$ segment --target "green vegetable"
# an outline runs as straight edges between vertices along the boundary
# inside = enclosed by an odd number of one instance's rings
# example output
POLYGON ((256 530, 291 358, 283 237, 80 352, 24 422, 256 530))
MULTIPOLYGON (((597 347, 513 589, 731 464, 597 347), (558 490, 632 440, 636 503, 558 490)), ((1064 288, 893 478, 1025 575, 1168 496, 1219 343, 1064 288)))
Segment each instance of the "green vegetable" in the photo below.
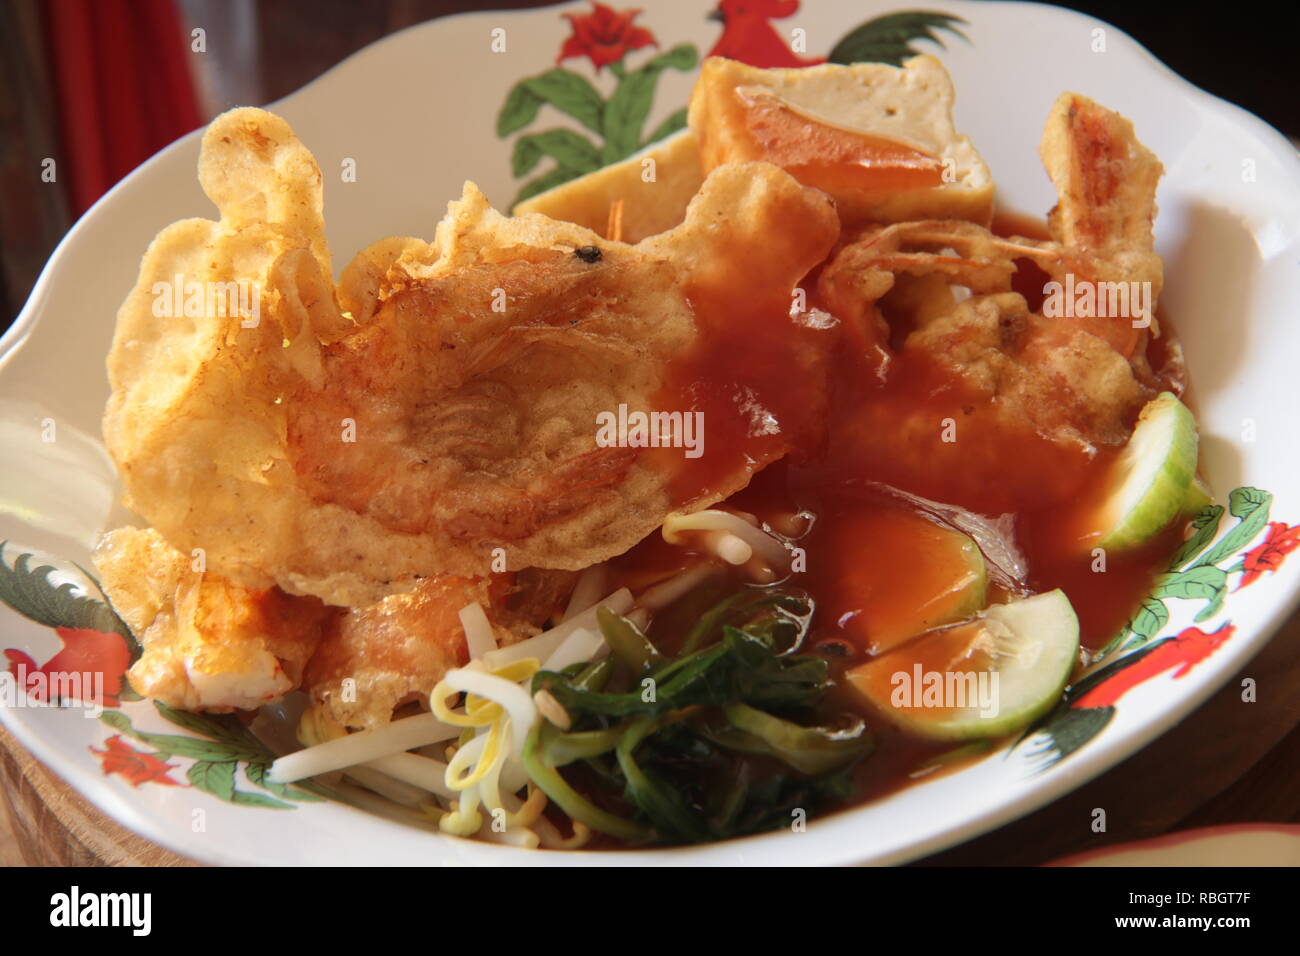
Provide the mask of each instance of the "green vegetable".
POLYGON ((630 821, 602 810, 572 789, 558 772, 539 758, 537 750, 539 737, 544 727, 550 726, 546 721, 540 721, 532 730, 525 744, 523 755, 523 762, 525 769, 534 782, 571 818, 583 823, 594 830, 634 842, 645 842, 651 835, 648 830, 630 821))
POLYGON ((680 842, 716 840, 790 824, 794 811, 810 812, 849 793, 851 766, 869 752, 873 742, 862 722, 843 729, 805 726, 795 719, 820 705, 828 687, 827 663, 823 658, 794 654, 807 632, 814 608, 806 598, 774 588, 750 588, 728 597, 699 618, 683 639, 677 656, 667 656, 629 621, 603 609, 598 622, 612 650, 601 676, 591 667, 535 674, 532 691, 547 690, 575 719, 568 733, 544 722, 529 738, 524 759, 529 774, 557 805, 591 828, 626 839, 680 842), (563 767, 585 767, 583 795, 558 770, 563 767))
POLYGON ((565 766, 578 760, 586 760, 614 750, 618 745, 627 729, 626 725, 621 724, 603 729, 568 733, 556 732, 548 734, 542 745, 542 756, 549 765, 555 767, 565 766))
POLYGON ((647 666, 660 662, 662 657, 651 643, 632 622, 601 605, 596 612, 600 629, 611 650, 611 655, 630 669, 635 674, 641 673, 647 666))
POLYGON ((533 691, 548 690, 569 713, 622 717, 637 715, 656 715, 691 706, 722 706, 738 700, 769 707, 796 707, 813 705, 826 689, 827 665, 823 659, 809 656, 782 656, 775 653, 768 642, 753 632, 725 626, 722 641, 682 658, 674 659, 641 679, 637 688, 621 693, 596 692, 576 685, 573 679, 562 673, 543 671, 534 676, 533 691))
POLYGON ((862 756, 872 747, 873 741, 863 733, 865 726, 860 720, 853 729, 838 731, 817 727, 804 727, 740 703, 726 707, 726 715, 734 729, 751 736, 766 746, 772 754, 799 771, 813 775, 833 770, 862 756))
POLYGON ((626 779, 626 797, 650 819, 657 831, 695 842, 702 842, 711 839, 707 824, 695 814, 681 793, 667 781, 637 763, 634 757, 635 750, 656 728, 654 718, 644 716, 634 720, 624 735, 617 749, 618 764, 626 779))

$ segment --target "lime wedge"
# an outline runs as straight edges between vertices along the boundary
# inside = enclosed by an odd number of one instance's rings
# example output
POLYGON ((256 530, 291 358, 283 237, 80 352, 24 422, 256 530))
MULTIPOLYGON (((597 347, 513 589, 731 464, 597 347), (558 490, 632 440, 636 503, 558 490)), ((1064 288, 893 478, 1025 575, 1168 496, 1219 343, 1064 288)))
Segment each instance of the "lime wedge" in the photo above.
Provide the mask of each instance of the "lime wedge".
POLYGON ((846 676, 851 684, 883 717, 909 733, 932 740, 959 740, 1002 736, 1026 726, 1048 711, 1058 700, 1078 657, 1079 627, 1075 612, 1064 592, 1059 589, 1007 604, 992 606, 971 620, 928 632, 889 653, 850 670, 846 676))
POLYGON ((1144 406, 1132 436, 1114 466, 1109 491, 1097 517, 1097 545, 1108 550, 1125 550, 1141 544, 1159 533, 1181 512, 1194 481, 1198 452, 1197 426, 1191 413, 1172 393, 1164 392, 1144 406))
POLYGON ((1213 503, 1213 494, 1207 482, 1198 475, 1193 480, 1188 489, 1187 493, 1179 510, 1179 515, 1188 519, 1194 518, 1200 510, 1213 503))

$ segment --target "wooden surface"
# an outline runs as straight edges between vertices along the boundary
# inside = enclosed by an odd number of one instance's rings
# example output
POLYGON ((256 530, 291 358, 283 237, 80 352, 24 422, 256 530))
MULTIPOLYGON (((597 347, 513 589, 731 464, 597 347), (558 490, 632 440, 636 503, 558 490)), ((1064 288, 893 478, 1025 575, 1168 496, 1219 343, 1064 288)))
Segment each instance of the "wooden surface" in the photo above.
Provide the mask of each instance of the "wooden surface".
MULTIPOLYGON (((1119 766, 1041 810, 969 842, 921 861, 922 865, 1036 865, 1071 854, 1193 827, 1246 822, 1300 822, 1300 617, 1293 617, 1261 653, 1183 722, 1119 766), (1257 680, 1258 701, 1246 704, 1240 697, 1241 679, 1248 676, 1257 680), (1106 810, 1107 832, 1093 833, 1094 808, 1106 810)), ((0 865, 193 865, 116 825, 35 760, 8 734, 0 729, 0 865)))
POLYGON ((159 847, 116 824, 32 757, 8 732, 0 728, 0 783, 4 798, 0 805, 0 866, 46 865, 93 866, 189 866, 194 864, 159 847))

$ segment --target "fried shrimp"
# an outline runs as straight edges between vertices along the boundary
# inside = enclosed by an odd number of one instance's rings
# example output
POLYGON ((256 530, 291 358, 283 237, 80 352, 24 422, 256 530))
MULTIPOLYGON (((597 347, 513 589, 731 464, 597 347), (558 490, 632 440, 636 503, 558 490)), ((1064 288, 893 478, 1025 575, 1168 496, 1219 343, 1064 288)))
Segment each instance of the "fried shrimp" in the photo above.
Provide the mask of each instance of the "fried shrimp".
POLYGON ((569 572, 531 570, 479 580, 440 575, 411 582, 411 589, 368 606, 347 610, 327 607, 316 598, 290 595, 277 588, 247 589, 195 566, 194 560, 170 547, 155 530, 123 527, 104 535, 93 556, 104 590, 143 645, 143 654, 128 673, 133 688, 180 709, 214 712, 253 709, 301 687, 328 716, 346 726, 365 727, 388 723, 395 706, 426 695, 448 669, 464 663, 469 652, 459 611, 475 602, 485 610, 499 647, 534 635, 562 605, 576 576, 569 572))
POLYGON ((1145 358, 1150 316, 1058 313, 1032 307, 1012 285, 1021 261, 1028 260, 1060 284, 1149 283, 1153 311, 1163 269, 1153 247, 1151 223, 1160 164, 1136 139, 1131 123, 1079 95, 1066 93, 1056 102, 1047 121, 1040 153, 1059 196, 1049 220, 1050 240, 1000 237, 972 222, 924 221, 867 227, 842 247, 820 273, 817 289, 822 304, 849 324, 885 382, 892 362, 904 363, 911 371, 863 405, 855 436, 862 448, 890 461, 897 482, 920 481, 949 465, 982 476, 986 486, 1008 485, 1006 501, 990 493, 989 506, 1006 506, 1042 493, 1040 474, 1011 488, 997 436, 1017 434, 1040 447, 1049 472, 1076 455, 1093 456, 1099 446, 1116 446, 1128 439, 1136 412, 1157 393, 1157 380, 1145 358), (967 437, 958 450, 936 438, 933 410, 918 411, 918 394, 947 394, 952 422, 967 437))
POLYGON ((686 359, 717 313, 697 313, 694 295, 788 301, 794 286, 830 251, 840 228, 830 200, 770 164, 721 166, 706 180, 680 227, 632 246, 536 214, 506 219, 469 183, 429 243, 390 238, 360 253, 334 289, 323 236, 320 177, 313 160, 282 120, 249 108, 219 117, 205 134, 200 179, 223 214, 220 223, 192 220, 170 227, 155 240, 122 312, 108 366, 114 390, 105 419, 105 440, 123 475, 129 504, 181 551, 202 547, 212 568, 241 585, 315 595, 331 604, 362 606, 409 587, 417 574, 483 575, 499 555, 510 568, 578 569, 624 551, 681 506, 704 507, 738 489, 781 448, 749 457, 711 486, 711 496, 685 502, 673 493, 672 470, 640 448, 597 444, 597 415, 624 407, 649 412, 676 362, 686 359), (156 316, 153 289, 179 274, 188 282, 250 282, 260 294, 260 315, 156 316), (751 263, 748 272, 722 266, 723 261, 751 263))
POLYGON ((467 640, 459 614, 468 605, 477 604, 484 609, 498 646, 508 646, 537 633, 572 584, 574 575, 566 572, 528 570, 516 575, 499 575, 489 579, 441 575, 420 580, 410 591, 388 596, 374 605, 350 610, 331 619, 318 648, 307 668, 302 687, 309 692, 314 706, 345 727, 366 728, 388 724, 395 708, 412 700, 427 705, 429 692, 450 668, 463 665, 468 659, 467 640))
POLYGON ((1125 357, 1138 361, 1149 334, 1158 334, 1153 311, 1163 285, 1163 261, 1154 251, 1155 192, 1163 168, 1155 155, 1137 140, 1132 122, 1077 93, 1063 93, 1049 114, 1040 146, 1040 157, 1058 193, 1058 202, 1047 221, 1057 249, 1037 260, 1059 282, 1069 275, 1089 283, 1138 283, 1150 290, 1147 313, 1130 308, 1127 315, 1073 317, 1082 328, 1106 340, 1125 357))
POLYGON ((277 588, 245 589, 209 572, 194 569, 193 559, 171 548, 156 531, 125 527, 106 534, 98 546, 93 559, 112 604, 142 642, 143 654, 127 673, 134 690, 181 709, 222 712, 255 708, 297 688, 329 620, 337 613, 314 598, 289 596, 277 588))

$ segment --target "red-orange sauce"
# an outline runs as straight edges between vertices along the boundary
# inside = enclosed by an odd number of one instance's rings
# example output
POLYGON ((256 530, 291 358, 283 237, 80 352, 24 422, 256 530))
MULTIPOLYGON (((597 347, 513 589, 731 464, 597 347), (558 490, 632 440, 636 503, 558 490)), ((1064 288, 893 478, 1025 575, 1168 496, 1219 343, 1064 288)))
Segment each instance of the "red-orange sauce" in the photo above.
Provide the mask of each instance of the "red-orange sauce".
POLYGON ((675 363, 670 380, 656 398, 656 408, 703 412, 705 448, 699 459, 687 460, 677 448, 652 449, 662 466, 676 474, 669 491, 675 504, 684 506, 705 495, 730 489, 746 463, 767 464, 815 440, 826 411, 824 339, 835 337, 833 331, 792 324, 790 316, 792 297, 782 292, 764 302, 751 297, 738 300, 720 289, 743 287, 742 283, 694 287, 689 293, 699 326, 700 343, 693 354, 675 363))
MULTIPOLYGON (((843 671, 867 659, 868 645, 845 610, 845 585, 908 549, 871 515, 886 505, 877 483, 987 516, 1013 515, 1015 541, 1028 563, 1025 584, 1033 593, 1063 588, 1079 617, 1082 645, 1095 650, 1111 638, 1131 616, 1182 535, 1176 526, 1135 552, 1106 555, 1104 572, 1076 535, 1080 514, 1095 499, 1119 448, 1102 448, 1094 455, 1024 432, 1009 432, 980 412, 984 400, 923 355, 897 351, 882 365, 879 354, 859 347, 871 338, 850 327, 806 328, 795 356, 771 344, 787 338, 764 333, 791 321, 788 302, 700 301, 695 305, 714 318, 699 354, 680 366, 660 397, 664 407, 704 410, 707 450, 703 460, 681 470, 673 497, 688 502, 713 487, 741 461, 772 462, 727 503, 764 521, 803 511, 815 516, 812 531, 798 542, 806 552, 806 569, 787 582, 810 593, 820 608, 804 650, 826 653, 835 682, 827 709, 863 712, 879 735, 878 749, 857 769, 858 800, 879 796, 909 783, 917 774, 950 771, 962 761, 934 765, 934 758, 954 747, 911 739, 872 715, 842 679, 843 671), (782 427, 773 435, 754 435, 753 420, 737 412, 736 392, 743 377, 756 403, 782 427), (830 388, 825 394, 811 370, 819 362, 831 363, 830 388), (957 441, 943 440, 948 421, 956 428, 957 441)), ((634 585, 668 576, 685 565, 689 557, 655 535, 612 563, 615 581, 634 585)), ((913 587, 863 589, 876 617, 904 618, 919 595, 913 587)), ((1043 273, 1023 261, 1014 283, 1034 308, 1042 300, 1043 273)), ((1047 233, 1041 222, 1004 215, 995 220, 996 232, 1042 238, 1047 233)), ((652 636, 671 650, 675 626, 657 621, 652 636)), ((990 602, 1006 596, 995 587, 989 591, 990 602)))
POLYGON ((818 122, 776 101, 761 99, 745 103, 747 132, 759 150, 763 159, 781 166, 803 183, 833 194, 848 191, 896 191, 936 187, 942 183, 943 165, 935 156, 903 143, 818 122))

